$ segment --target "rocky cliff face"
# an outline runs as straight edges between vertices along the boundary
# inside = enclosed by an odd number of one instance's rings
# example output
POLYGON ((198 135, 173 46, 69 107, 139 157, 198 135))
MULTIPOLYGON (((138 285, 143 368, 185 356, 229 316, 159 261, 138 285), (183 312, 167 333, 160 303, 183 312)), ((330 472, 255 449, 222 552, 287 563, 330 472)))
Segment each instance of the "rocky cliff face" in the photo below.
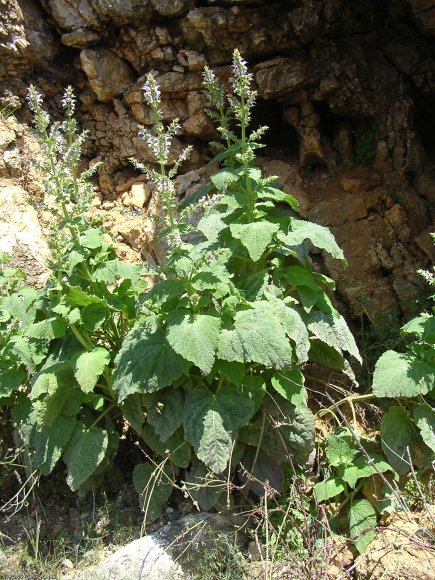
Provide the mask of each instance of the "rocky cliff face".
MULTIPOLYGON (((211 155, 208 144, 215 132, 204 112, 201 72, 207 61, 225 78, 233 49, 238 47, 253 67, 259 96, 254 122, 271 126, 259 164, 268 173, 278 175, 285 188, 299 198, 302 216, 331 227, 349 260, 347 271, 332 262, 325 263, 352 315, 406 308, 419 283, 415 270, 433 257, 429 232, 434 229, 435 172, 433 168, 435 149, 435 1, 427 0, 275 0, 1 0, 0 53, 2 60, 0 90, 22 100, 26 86, 32 79, 49 97, 50 107, 55 108, 62 86, 73 83, 81 103, 80 117, 91 136, 86 155, 102 161, 99 176, 100 193, 95 205, 106 215, 126 254, 132 250, 150 257, 152 226, 144 233, 134 208, 144 206, 149 217, 154 210, 152 192, 127 160, 133 156, 151 161, 149 151, 137 138, 137 123, 149 124, 149 112, 141 91, 146 72, 157 70, 167 121, 179 117, 182 127, 178 145, 191 142, 196 149, 178 184, 181 196, 207 177, 203 167, 211 155)), ((3 155, 19 154, 20 143, 7 144, 3 155)), ((7 167, 0 162, 0 174, 7 176, 7 167)), ((15 115, 29 119, 24 109, 15 115)))

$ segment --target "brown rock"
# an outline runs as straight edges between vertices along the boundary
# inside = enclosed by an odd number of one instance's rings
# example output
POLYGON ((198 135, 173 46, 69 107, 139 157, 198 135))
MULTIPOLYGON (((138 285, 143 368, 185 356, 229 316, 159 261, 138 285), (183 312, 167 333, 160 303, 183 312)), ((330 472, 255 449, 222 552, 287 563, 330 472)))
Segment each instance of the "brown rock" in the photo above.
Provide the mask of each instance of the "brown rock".
POLYGON ((100 38, 100 34, 94 31, 84 28, 79 28, 72 31, 61 36, 61 40, 64 45, 77 48, 83 48, 92 44, 95 44, 100 38))
POLYGON ((356 559, 356 579, 361 580, 408 580, 416 578, 428 580, 435 577, 434 552, 419 536, 420 527, 417 522, 408 522, 398 520, 389 528, 380 530, 366 552, 356 559))
POLYGON ((126 90, 133 83, 133 74, 128 64, 109 50, 104 48, 97 49, 86 49, 80 52, 80 58, 82 66, 88 78, 89 84, 100 101, 109 101, 126 90))

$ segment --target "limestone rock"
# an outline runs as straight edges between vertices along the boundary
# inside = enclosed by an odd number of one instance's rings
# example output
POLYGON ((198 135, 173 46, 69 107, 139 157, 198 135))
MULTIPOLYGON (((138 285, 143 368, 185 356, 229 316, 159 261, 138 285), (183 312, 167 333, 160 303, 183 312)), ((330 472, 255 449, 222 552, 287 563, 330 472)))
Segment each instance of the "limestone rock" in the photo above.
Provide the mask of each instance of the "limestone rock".
POLYGON ((259 89, 259 93, 263 98, 270 99, 277 99, 289 96, 291 92, 303 86, 307 86, 315 80, 315 76, 309 61, 298 57, 291 58, 280 58, 265 62, 256 68, 256 79, 259 89))
POLYGON ((420 527, 417 522, 405 522, 401 521, 391 527, 380 530, 374 540, 369 546, 365 553, 358 557, 356 561, 356 580, 408 580, 412 578, 435 578, 434 552, 419 537, 420 527))
POLYGON ((186 13, 189 9, 193 7, 194 1, 192 0, 151 0, 151 4, 153 5, 157 12, 163 16, 173 17, 177 17, 182 15, 186 13))
POLYGON ((89 80, 89 84, 94 91, 100 101, 109 101, 126 90, 130 86, 133 81, 133 74, 128 64, 109 50, 104 48, 86 49, 81 51, 80 56, 82 66, 89 80))
POLYGON ((100 34, 92 30, 84 28, 79 28, 72 31, 61 36, 61 40, 64 45, 77 48, 84 48, 89 45, 94 44, 100 39, 100 34))
POLYGON ((0 58, 2 62, 0 69, 0 77, 6 75, 17 76, 29 70, 33 64, 40 62, 44 63, 58 52, 59 44, 53 32, 44 18, 38 6, 31 0, 0 0, 0 58))
POLYGON ((27 200, 28 193, 21 187, 13 184, 10 180, 0 179, 0 251, 10 254, 12 258, 11 266, 22 269, 27 275, 27 283, 36 287, 42 287, 49 275, 47 264, 49 256, 49 249, 43 236, 37 213, 27 200))

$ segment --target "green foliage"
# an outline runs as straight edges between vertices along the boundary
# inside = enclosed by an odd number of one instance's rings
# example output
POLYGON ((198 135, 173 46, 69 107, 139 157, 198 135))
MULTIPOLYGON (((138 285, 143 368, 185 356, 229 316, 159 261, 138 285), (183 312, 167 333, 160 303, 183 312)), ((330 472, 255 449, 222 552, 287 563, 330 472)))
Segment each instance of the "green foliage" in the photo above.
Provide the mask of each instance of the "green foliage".
MULTIPOLYGON (((367 479, 373 475, 393 472, 393 468, 377 450, 373 441, 361 437, 356 444, 351 433, 347 429, 328 436, 324 450, 325 454, 324 467, 325 472, 329 476, 314 485, 314 495, 317 503, 333 501, 338 507, 334 519, 341 513, 346 514, 348 533, 359 553, 363 553, 374 537, 374 529, 377 523, 377 515, 373 506, 365 499, 361 498, 361 491, 367 479), (347 503, 349 507, 345 510, 347 503)), ((381 510, 379 501, 379 512, 381 510)))
MULTIPOLYGON (((223 143, 215 160, 223 165, 212 177, 207 199, 183 209, 178 207, 173 179, 188 153, 187 149, 169 169, 169 149, 178 122, 164 128, 159 90, 152 75, 148 75, 144 92, 155 122, 155 132, 139 129, 161 167, 159 171, 136 162, 154 184, 166 211, 159 232, 167 250, 165 263, 154 271, 155 285, 146 292, 142 279, 145 268, 120 262, 104 231, 89 222, 85 212, 90 195, 89 172, 79 175, 77 166, 83 135, 77 136, 71 90, 65 96, 66 122, 51 124, 35 91, 29 95, 47 159, 48 185, 57 202, 54 229, 63 235, 53 235, 52 278, 41 292, 24 289, 1 300, 0 321, 7 330, 0 354, 0 364, 9 381, 0 384, 28 446, 35 451, 36 465, 48 474, 62 457, 67 467, 69 487, 83 494, 99 484, 112 465, 127 428, 129 438, 144 442, 150 461, 136 466, 132 479, 148 518, 157 517, 179 475, 179 468, 191 468, 185 475, 185 483, 221 476, 231 482, 238 465, 266 479, 269 469, 284 474, 284 466, 304 465, 314 447, 314 417, 308 407, 302 365, 319 360, 352 376, 348 355, 359 360, 359 352, 343 318, 335 310, 328 295, 334 281, 313 271, 309 256, 309 243, 343 261, 343 254, 328 229, 295 218, 296 200, 274 187, 275 178, 264 178, 254 162, 263 128, 249 134, 248 128, 255 97, 245 62, 234 52, 232 91, 227 97, 212 71, 206 68, 205 83, 215 107, 209 114, 218 121, 223 143), (190 215, 200 208, 205 212, 196 227, 190 215)), ((212 507, 221 494, 200 491, 197 502, 212 507)))
MULTIPOLYGON (((377 361, 373 378, 373 394, 381 398, 394 398, 399 401, 400 406, 394 405, 384 414, 381 425, 382 446, 390 463, 399 474, 403 475, 412 470, 414 463, 418 467, 429 467, 435 455, 435 411, 434 407, 435 391, 435 314, 433 310, 429 312, 424 312, 403 326, 401 332, 408 340, 403 353, 388 349, 377 361)), ((424 275, 429 283, 433 283, 432 274, 426 271, 424 275)))

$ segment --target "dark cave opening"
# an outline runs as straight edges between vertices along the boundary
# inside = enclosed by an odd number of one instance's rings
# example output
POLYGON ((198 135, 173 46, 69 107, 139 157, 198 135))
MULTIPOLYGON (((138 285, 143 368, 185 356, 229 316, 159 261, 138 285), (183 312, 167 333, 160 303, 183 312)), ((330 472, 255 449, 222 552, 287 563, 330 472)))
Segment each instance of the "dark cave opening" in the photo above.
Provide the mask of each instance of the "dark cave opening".
POLYGON ((435 134, 434 130, 435 122, 435 95, 430 95, 428 96, 418 93, 414 95, 415 108, 414 121, 417 134, 426 153, 430 161, 435 161, 435 134))
POLYGON ((265 125, 269 128, 260 141, 266 146, 260 150, 259 155, 270 157, 280 158, 284 154, 286 158, 293 158, 297 159, 299 156, 300 142, 299 137, 294 127, 284 120, 283 115, 283 108, 281 104, 275 101, 258 98, 253 110, 251 126, 253 130, 265 125))
POLYGON ((344 166, 372 166, 376 158, 378 125, 375 119, 366 116, 352 117, 338 114, 334 112, 326 101, 319 101, 315 103, 315 110, 320 118, 320 129, 322 140, 331 145, 335 154, 337 163, 344 166))

